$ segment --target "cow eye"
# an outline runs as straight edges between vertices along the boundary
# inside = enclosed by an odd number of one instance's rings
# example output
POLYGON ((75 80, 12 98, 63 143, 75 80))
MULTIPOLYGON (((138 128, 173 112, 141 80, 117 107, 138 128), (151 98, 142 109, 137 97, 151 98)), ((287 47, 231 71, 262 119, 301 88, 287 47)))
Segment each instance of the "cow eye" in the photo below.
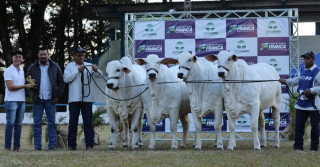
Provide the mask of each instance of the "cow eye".
POLYGON ((187 60, 190 62, 191 60, 192 59, 187 60))
POLYGON ((230 59, 232 58, 228 58, 228 61, 232 60, 230 59))
POLYGON ((160 64, 160 61, 158 61, 157 64, 160 64))
POLYGON ((120 69, 117 69, 116 72, 120 72, 120 69))

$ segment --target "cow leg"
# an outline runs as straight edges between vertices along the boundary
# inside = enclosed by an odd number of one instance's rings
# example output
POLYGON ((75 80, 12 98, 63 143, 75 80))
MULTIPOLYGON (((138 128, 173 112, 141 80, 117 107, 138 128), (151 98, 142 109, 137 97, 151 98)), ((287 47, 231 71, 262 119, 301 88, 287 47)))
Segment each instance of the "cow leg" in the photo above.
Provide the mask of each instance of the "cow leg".
POLYGON ((221 134, 221 130, 223 122, 223 110, 216 110, 214 114, 215 114, 215 119, 214 126, 216 133, 216 139, 217 149, 222 150, 223 150, 223 143, 221 134))
POLYGON ((278 108, 272 107, 272 117, 274 121, 275 134, 274 141, 274 147, 279 148, 280 146, 279 132, 280 120, 280 108, 278 108))
POLYGON ((230 130, 229 135, 230 136, 229 141, 228 148, 226 149, 230 150, 234 150, 234 149, 236 146, 235 134, 236 122, 236 118, 234 118, 229 114, 231 113, 227 111, 227 114, 229 126, 229 132, 230 130))
MULTIPOLYGON (((178 120, 178 116, 170 116, 170 129, 172 137, 172 150, 177 150, 178 146, 177 135, 176 137, 177 131, 177 126, 178 120)), ((177 112, 179 111, 175 111, 173 112, 177 112)))
POLYGON ((132 141, 131 146, 132 144, 132 150, 137 150, 139 147, 138 141, 139 139, 139 131, 138 131, 140 123, 138 122, 140 122, 141 112, 138 111, 142 111, 138 109, 133 113, 132 117, 131 126, 132 141))
POLYGON ((260 147, 260 143, 258 133, 258 126, 259 112, 259 108, 257 107, 252 107, 251 114, 250 122, 250 126, 254 136, 254 148, 255 150, 259 150, 261 149, 260 147))
POLYGON ((192 112, 194 123, 196 132, 195 139, 195 150, 201 150, 201 136, 200 138, 201 128, 202 128, 201 125, 202 118, 197 116, 197 115, 193 113, 195 112, 192 112))
POLYGON ((260 146, 262 147, 266 147, 267 145, 266 140, 265 125, 265 118, 264 114, 262 110, 260 110, 259 118, 259 122, 258 120, 261 136, 261 141, 260 146))
POLYGON ((108 147, 109 150, 113 150, 115 149, 116 139, 117 123, 116 115, 113 110, 114 109, 108 108, 108 112, 107 112, 109 119, 110 126, 111 132, 110 143, 108 147))
POLYGON ((123 125, 123 131, 124 137, 122 146, 124 147, 128 147, 129 145, 129 138, 128 140, 129 136, 129 127, 128 120, 121 120, 121 121, 123 125))
POLYGON ((182 142, 180 146, 186 148, 187 146, 188 135, 189 129, 189 125, 190 121, 188 115, 189 114, 182 114, 184 115, 180 115, 180 120, 182 124, 183 128, 183 135, 182 142))
POLYGON ((139 136, 138 143, 139 147, 142 147, 143 146, 142 137, 142 131, 143 119, 144 113, 142 109, 141 112, 139 120, 138 130, 139 136))
POLYGON ((150 141, 149 145, 148 150, 154 150, 156 143, 155 142, 155 138, 156 124, 154 123, 150 123, 149 121, 150 131, 150 141))

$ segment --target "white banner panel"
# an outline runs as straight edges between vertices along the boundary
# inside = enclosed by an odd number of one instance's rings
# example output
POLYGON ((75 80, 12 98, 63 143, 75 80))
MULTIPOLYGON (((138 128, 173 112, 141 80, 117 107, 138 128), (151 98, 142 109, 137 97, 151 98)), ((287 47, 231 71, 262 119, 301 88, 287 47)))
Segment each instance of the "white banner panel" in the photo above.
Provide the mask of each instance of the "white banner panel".
POLYGON ((195 24, 196 30, 195 38, 198 39, 217 38, 226 38, 226 20, 196 20, 195 24))
POLYGON ((289 74, 289 57, 287 56, 258 56, 258 63, 265 63, 269 64, 274 67, 279 74, 280 75, 285 75, 289 74))
POLYGON ((226 41, 226 50, 230 50, 230 51, 238 56, 257 56, 257 38, 255 37, 251 37, 253 38, 227 38, 226 41))
POLYGON ((258 37, 289 37, 289 30, 288 19, 286 18, 260 18, 262 19, 258 19, 258 24, 257 29, 258 27, 258 37))
POLYGON ((191 52, 195 53, 195 39, 166 39, 165 42, 165 57, 170 58, 177 58, 180 53, 184 51, 193 51, 191 52))
POLYGON ((134 35, 135 40, 145 40, 160 39, 164 39, 165 35, 164 28, 165 30, 165 22, 163 21, 151 21, 147 22, 135 22, 134 35))

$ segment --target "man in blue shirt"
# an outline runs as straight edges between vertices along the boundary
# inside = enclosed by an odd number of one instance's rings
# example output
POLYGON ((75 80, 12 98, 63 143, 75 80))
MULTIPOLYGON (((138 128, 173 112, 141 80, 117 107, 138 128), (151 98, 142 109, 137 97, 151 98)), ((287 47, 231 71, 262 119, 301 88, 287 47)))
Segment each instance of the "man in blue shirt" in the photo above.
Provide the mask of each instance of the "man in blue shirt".
POLYGON ((38 60, 29 67, 27 76, 31 75, 32 78, 36 80, 36 87, 33 91, 32 100, 34 104, 33 107, 34 129, 33 130, 34 140, 34 144, 35 150, 41 150, 42 148, 41 140, 42 132, 42 119, 44 110, 46 111, 46 115, 48 123, 48 133, 49 141, 48 146, 49 150, 56 150, 57 137, 55 119, 55 105, 63 96, 64 84, 63 80, 63 76, 59 65, 49 59, 50 56, 47 48, 40 48, 38 54, 38 60))
POLYGON ((320 101, 319 97, 320 93, 320 76, 319 69, 314 62, 315 56, 312 51, 308 51, 301 55, 304 59, 305 67, 300 69, 300 77, 289 79, 280 79, 279 81, 282 83, 286 83, 290 86, 298 86, 297 90, 301 96, 297 101, 295 106, 296 112, 296 122, 295 137, 294 150, 303 151, 303 145, 304 139, 303 139, 305 128, 305 124, 309 116, 312 128, 311 131, 311 145, 310 150, 314 152, 318 150, 319 142, 319 117, 320 101))

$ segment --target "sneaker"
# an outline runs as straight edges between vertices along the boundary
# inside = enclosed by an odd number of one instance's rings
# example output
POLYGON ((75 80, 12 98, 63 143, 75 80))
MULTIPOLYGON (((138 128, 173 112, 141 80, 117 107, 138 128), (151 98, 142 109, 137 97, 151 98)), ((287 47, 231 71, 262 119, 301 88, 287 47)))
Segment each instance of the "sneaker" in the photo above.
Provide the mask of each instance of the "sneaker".
POLYGON ((88 146, 87 148, 86 146, 86 150, 90 151, 94 149, 93 148, 92 146, 88 146))
POLYGON ((10 152, 12 150, 9 148, 5 148, 5 151, 10 152))
POLYGON ((71 151, 75 151, 77 149, 74 147, 68 147, 68 150, 71 151))
POLYGON ((50 151, 56 151, 56 147, 51 147, 53 148, 49 148, 50 151))
POLYGON ((19 148, 15 148, 13 151, 19 152, 21 150, 19 148))
POLYGON ((294 149, 295 152, 303 152, 303 150, 301 149, 294 149))
POLYGON ((41 151, 43 149, 35 147, 34 150, 37 151, 41 151))
POLYGON ((317 152, 317 150, 311 149, 310 152, 315 153, 317 152))

